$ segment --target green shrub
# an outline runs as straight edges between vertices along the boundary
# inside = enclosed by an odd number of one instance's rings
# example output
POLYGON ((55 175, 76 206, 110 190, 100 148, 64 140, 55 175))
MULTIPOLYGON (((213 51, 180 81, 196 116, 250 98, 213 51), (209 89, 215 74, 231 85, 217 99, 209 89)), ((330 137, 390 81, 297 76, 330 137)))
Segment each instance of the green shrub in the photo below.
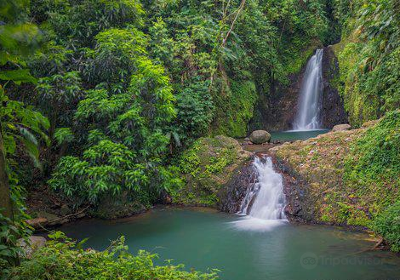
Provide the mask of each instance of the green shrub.
POLYGON ((400 104, 400 88, 398 84, 400 73, 399 59, 400 51, 400 34, 399 29, 400 19, 397 0, 375 0, 371 1, 357 0, 350 4, 345 1, 337 1, 336 6, 336 11, 341 18, 339 19, 344 25, 343 36, 341 45, 345 46, 338 56, 340 67, 340 79, 342 83, 340 90, 351 123, 358 126, 367 121, 379 118, 389 111, 397 109, 400 104))
MULTIPOLYGON (((370 128, 356 141, 351 146, 350 154, 345 160, 345 165, 344 182, 347 189, 347 193, 352 194, 354 200, 359 201, 358 205, 360 205, 364 211, 357 211, 347 218, 349 223, 365 226, 370 224, 368 220, 373 222, 376 218, 380 228, 378 232, 384 235, 388 235, 384 221, 384 217, 389 215, 389 212, 385 212, 388 206, 398 203, 400 196, 399 190, 400 184, 399 176, 400 172, 400 111, 395 111, 388 114, 376 124, 370 128)), ((395 220, 390 218, 386 223, 391 223, 395 220)), ((395 207, 390 211, 395 211, 395 207)))
POLYGON ((389 242, 392 251, 399 252, 400 250, 400 202, 398 202, 393 205, 387 208, 387 210, 380 214, 375 221, 374 226, 374 230, 378 233, 382 235, 387 242, 389 242))
POLYGON ((19 258, 24 254, 21 248, 18 244, 18 239, 23 238, 27 242, 27 237, 31 234, 31 230, 29 226, 25 223, 20 221, 21 216, 18 214, 18 221, 13 221, 6 217, 0 212, 0 272, 0 279, 8 279, 6 278, 10 271, 11 267, 19 264, 19 258))
POLYGON ((65 279, 71 280, 94 279, 99 279, 103 280, 112 279, 160 279, 182 279, 193 280, 197 279, 205 280, 218 279, 216 270, 212 270, 207 273, 202 273, 195 271, 185 271, 183 265, 174 265, 169 262, 162 266, 154 265, 154 260, 158 256, 141 250, 136 257, 128 252, 128 247, 124 245, 124 237, 112 243, 110 247, 104 251, 97 251, 90 249, 85 250, 81 248, 83 244, 74 242, 70 239, 66 238, 62 232, 57 232, 49 236, 52 238, 45 247, 41 248, 34 253, 31 259, 24 260, 21 265, 13 270, 10 279, 14 280, 65 279))
MULTIPOLYGON (((378 191, 393 191, 395 195, 399 183, 398 176, 400 173, 400 111, 394 111, 386 115, 379 123, 367 130, 364 136, 362 137, 352 146, 351 153, 346 162, 346 173, 344 177, 348 184, 356 186, 358 190, 364 192, 374 186, 383 187, 378 191), (385 186, 388 188, 383 188, 385 186)), ((386 197, 380 193, 377 197, 386 197)))
POLYGON ((194 80, 182 89, 177 95, 177 119, 175 124, 179 131, 179 135, 184 136, 180 138, 194 138, 194 139, 207 133, 208 130, 213 117, 214 105, 209 90, 209 83, 194 80))

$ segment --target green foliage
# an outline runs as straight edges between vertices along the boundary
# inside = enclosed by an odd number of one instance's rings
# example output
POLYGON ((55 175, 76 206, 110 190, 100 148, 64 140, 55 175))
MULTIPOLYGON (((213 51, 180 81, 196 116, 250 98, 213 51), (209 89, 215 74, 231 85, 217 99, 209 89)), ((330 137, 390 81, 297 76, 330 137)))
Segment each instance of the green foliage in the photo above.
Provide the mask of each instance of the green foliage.
POLYGON ((207 133, 213 117, 214 105, 211 94, 208 89, 209 85, 205 82, 194 82, 183 88, 183 90, 177 94, 177 116, 176 125, 180 135, 182 135, 186 138, 196 138, 207 133))
POLYGON ((400 111, 395 111, 388 114, 376 125, 368 130, 364 136, 355 143, 347 161, 347 175, 345 179, 352 183, 356 184, 360 190, 365 190, 374 186, 382 187, 386 186, 395 191, 399 186, 398 175, 400 172, 400 111))
POLYGON ((78 72, 73 71, 62 74, 57 74, 39 79, 37 87, 37 105, 39 109, 49 117, 51 125, 49 133, 51 138, 53 138, 56 127, 71 125, 73 114, 75 110, 77 102, 82 98, 83 94, 81 86, 81 81, 78 72))
POLYGON ((100 1, 94 0, 76 1, 32 0, 32 7, 34 7, 32 15, 40 22, 45 21, 57 35, 56 40, 69 48, 75 49, 81 47, 88 47, 93 46, 93 38, 101 31, 115 27, 122 28, 130 24, 138 26, 142 25, 142 16, 144 12, 139 1, 135 0, 108 0, 100 1))
MULTIPOLYGON (((378 215, 386 215, 381 213, 389 206, 397 202, 400 198, 400 194, 398 190, 400 186, 398 175, 400 174, 400 111, 395 111, 388 114, 374 126, 368 129, 364 135, 352 145, 350 154, 346 157, 344 180, 347 189, 351 192, 353 196, 362 198, 362 204, 373 220, 378 215)), ((360 213, 352 216, 361 218, 360 213)), ((358 225, 362 220, 358 221, 354 220, 358 225)))
POLYGON ((82 249, 82 243, 77 243, 65 237, 63 233, 57 232, 49 236, 53 239, 48 241, 46 246, 36 251, 33 255, 31 259, 23 261, 20 267, 15 268, 9 278, 13 280, 43 279, 43 275, 47 278, 56 280, 67 279, 105 279, 164 279, 207 280, 218 279, 217 270, 212 270, 207 273, 202 273, 195 271, 185 271, 183 265, 173 265, 170 261, 161 266, 154 265, 154 261, 158 256, 144 251, 139 251, 138 255, 134 256, 128 252, 128 248, 124 243, 124 236, 113 242, 109 248, 101 252, 90 249, 86 250, 82 249))
POLYGON ((387 242, 389 242, 392 251, 396 252, 400 252, 400 202, 396 202, 396 203, 390 206, 383 212, 378 216, 374 223, 374 229, 377 233, 382 235, 387 242))
MULTIPOLYGON (((400 104, 400 92, 397 83, 400 77, 399 57, 400 53, 400 33, 398 27, 400 22, 398 1, 393 0, 377 1, 371 1, 357 0, 352 5, 353 10, 348 10, 347 19, 344 26, 343 37, 345 44, 343 49, 339 54, 339 58, 341 73, 341 93, 344 99, 346 108, 349 113, 351 123, 358 126, 366 121, 376 119, 384 115, 384 113, 398 108, 400 104)), ((339 5, 339 11, 343 10, 339 5)))
POLYGON ((237 141, 231 138, 223 136, 217 136, 213 138, 201 138, 195 141, 181 156, 177 164, 180 172, 186 182, 187 186, 182 189, 177 188, 172 194, 172 198, 174 202, 186 205, 204 206, 215 207, 219 201, 218 194, 224 184, 228 182, 229 178, 233 175, 236 168, 244 161, 249 159, 248 155, 243 155, 240 145, 237 141))
MULTIPOLYGON (((8 63, 18 64, 24 66, 25 62, 24 61, 23 56, 32 52, 32 50, 36 48, 40 39, 39 29, 33 24, 28 21, 27 12, 27 2, 24 0, 5 0, 0 3, 0 20, 2 24, 0 27, 0 66, 3 66, 8 63)), ((2 80, 14 80, 18 82, 30 80, 33 79, 28 74, 26 69, 2 69, 0 76, 2 80)))
POLYGON ((167 79, 163 76, 163 71, 145 57, 138 61, 137 72, 132 76, 130 86, 127 93, 115 94, 110 94, 104 89, 88 91, 85 99, 79 103, 75 116, 78 125, 76 129, 89 127, 92 129, 86 137, 84 128, 78 132, 82 141, 87 141, 88 147, 84 150, 81 158, 68 156, 61 159, 49 183, 56 189, 60 190, 68 196, 77 197, 94 204, 98 203, 99 197, 109 194, 116 196, 125 190, 131 191, 146 206, 164 190, 168 190, 180 182, 168 169, 160 165, 162 161, 161 159, 166 152, 169 139, 162 132, 163 124, 175 114, 171 103, 172 97, 167 79))
POLYGON ((31 24, 25 23, 27 8, 24 1, 8 1, 2 1, 0 8, 0 21, 6 22, 0 26, 0 66, 2 66, 0 73, 0 80, 2 80, 2 85, 0 85, 0 103, 3 105, 0 110, 1 132, 3 136, 5 144, 5 153, 10 156, 16 153, 17 148, 17 144, 22 143, 37 166, 39 153, 37 135, 41 136, 46 140, 46 136, 42 131, 48 128, 48 121, 39 113, 33 111, 31 107, 25 105, 21 102, 10 99, 5 90, 6 86, 10 81, 17 85, 28 82, 37 82, 30 74, 29 69, 24 69, 25 63, 24 59, 26 54, 32 51, 39 40, 38 30, 36 26, 31 24))
POLYGON ((19 165, 17 153, 28 153, 36 166, 40 168, 39 155, 39 138, 47 142, 47 137, 44 132, 49 126, 48 120, 30 106, 27 106, 22 102, 11 99, 6 91, 6 85, 11 84, 12 89, 24 83, 31 83, 36 81, 30 74, 29 70, 25 68, 25 58, 36 46, 40 37, 36 26, 28 22, 26 1, 20 0, 11 1, 5 0, 0 3, 0 47, 0 104, 0 132, 2 140, 0 148, 1 152, 1 173, 6 182, 1 182, 0 229, 0 267, 2 279, 6 279, 10 266, 18 264, 21 251, 17 243, 18 238, 26 237, 31 231, 22 220, 26 218, 22 201, 23 189, 19 184, 19 165), (10 217, 5 217, 3 213, 7 213, 10 217), (3 203, 11 200, 12 204, 3 203), (8 208, 4 212, 2 207, 8 208), (13 215, 9 215, 12 211, 13 215))
POLYGON ((10 271, 10 267, 18 264, 19 256, 23 255, 23 252, 17 241, 20 238, 24 238, 27 243, 27 236, 31 233, 31 229, 24 223, 20 221, 13 221, 8 218, 4 216, 0 212, 0 269, 1 271, 0 278, 5 280, 10 271))
POLYGON ((154 63, 148 56, 146 48, 147 40, 145 34, 131 26, 126 29, 111 29, 101 32, 95 36, 97 43, 95 49, 88 51, 89 58, 85 72, 86 80, 96 86, 96 89, 88 90, 83 99, 79 101, 73 118, 75 119, 74 135, 67 135, 70 139, 74 139, 84 147, 81 156, 69 156, 61 158, 52 178, 49 182, 53 188, 59 190, 71 198, 78 197, 78 204, 88 202, 96 205, 101 198, 110 195, 115 197, 128 190, 131 199, 139 199, 145 206, 157 199, 162 191, 173 189, 176 184, 180 185, 180 180, 176 178, 171 168, 163 166, 171 137, 167 136, 168 126, 176 114, 173 104, 174 98, 169 79, 165 74, 163 67, 154 63))
POLYGON ((128 87, 131 74, 137 69, 139 63, 137 59, 146 54, 146 48, 147 42, 145 34, 133 27, 126 29, 111 29, 98 33, 95 38, 97 43, 94 51, 91 50, 87 52, 89 56, 88 65, 85 71, 86 80, 93 85, 104 83, 111 87, 113 92, 120 93, 128 87))
POLYGON ((55 132, 54 137, 59 145, 63 144, 64 143, 69 143, 73 141, 74 140, 74 136, 70 128, 58 128, 55 132))
POLYGON ((145 196, 144 187, 149 183, 149 178, 145 173, 145 166, 141 164, 136 164, 134 160, 136 156, 131 150, 122 144, 118 144, 108 140, 101 140, 98 144, 91 147, 85 151, 81 161, 78 157, 67 156, 62 158, 59 163, 53 177, 49 182, 53 188, 62 190, 68 197, 89 199, 89 202, 96 203, 99 197, 103 194, 108 193, 115 196, 121 193, 123 189, 135 191, 139 195, 145 196))
POLYGON ((219 100, 216 106, 218 109, 216 113, 217 117, 214 124, 216 127, 212 134, 220 134, 229 135, 233 137, 245 137, 247 134, 247 125, 253 116, 254 109, 257 99, 257 94, 255 84, 250 81, 243 81, 239 82, 231 81, 230 88, 225 97, 219 100))
MULTIPOLYGON (((3 24, 0 27, 0 79, 2 83, 0 85, 0 102, 2 105, 0 108, 0 132, 4 142, 4 147, 0 147, 5 157, 6 163, 2 162, 2 167, 7 170, 1 170, 2 174, 8 173, 8 182, 2 182, 2 187, 11 188, 11 197, 18 210, 15 218, 18 222, 22 215, 24 218, 23 211, 22 200, 23 190, 19 184, 20 178, 19 174, 21 166, 20 158, 22 154, 28 154, 36 167, 41 167, 39 160, 39 146, 41 139, 48 145, 48 138, 45 132, 49 126, 48 120, 44 116, 37 112, 30 106, 25 105, 23 102, 15 100, 9 96, 15 95, 15 91, 23 83, 29 83, 36 82, 26 67, 25 59, 36 47, 40 39, 40 35, 36 26, 28 22, 26 1, 19 0, 13 1, 1 1, 0 8, 0 20, 3 24), (10 90, 7 88, 10 84, 10 90)), ((8 201, 3 196, 0 201, 8 201)), ((2 193, 8 195, 8 191, 2 193)))
POLYGON ((0 118, 2 122, 2 133, 4 141, 6 155, 10 155, 10 161, 12 155, 16 154, 18 145, 22 144, 26 151, 30 156, 37 167, 40 167, 39 158, 39 147, 38 149, 39 142, 36 136, 40 136, 43 140, 48 141, 48 138, 44 132, 49 126, 48 120, 42 115, 39 112, 33 111, 31 107, 25 106, 22 102, 11 100, 6 96, 4 90, 0 89, 0 101, 6 105, 1 107, 0 112, 0 118))

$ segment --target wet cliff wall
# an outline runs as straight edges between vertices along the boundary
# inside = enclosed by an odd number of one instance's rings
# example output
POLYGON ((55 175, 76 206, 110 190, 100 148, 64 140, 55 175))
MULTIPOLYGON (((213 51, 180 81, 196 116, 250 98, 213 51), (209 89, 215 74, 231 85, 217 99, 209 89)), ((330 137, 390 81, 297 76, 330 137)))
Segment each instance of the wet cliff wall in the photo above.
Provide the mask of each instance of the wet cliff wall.
POLYGON ((324 52, 322 62, 323 66, 322 70, 323 74, 323 95, 321 100, 322 104, 321 117, 323 127, 331 129, 337 124, 348 123, 348 117, 344 107, 344 103, 342 99, 339 94, 338 88, 339 78, 339 65, 338 60, 331 46, 329 46, 324 48, 324 52))
MULTIPOLYGON (((258 129, 263 129, 269 131, 278 131, 291 129, 294 119, 296 115, 300 89, 304 75, 308 59, 313 55, 314 51, 304 54, 304 62, 299 72, 288 75, 288 83, 285 85, 277 83, 272 85, 268 90, 259 90, 259 94, 254 113, 254 117, 250 122, 248 128, 249 132, 258 129)), ((337 57, 330 46, 324 48, 323 63, 323 94, 321 100, 321 117, 323 128, 332 128, 334 125, 348 122, 348 120, 343 101, 339 94, 337 87, 339 82, 339 66, 337 57)))

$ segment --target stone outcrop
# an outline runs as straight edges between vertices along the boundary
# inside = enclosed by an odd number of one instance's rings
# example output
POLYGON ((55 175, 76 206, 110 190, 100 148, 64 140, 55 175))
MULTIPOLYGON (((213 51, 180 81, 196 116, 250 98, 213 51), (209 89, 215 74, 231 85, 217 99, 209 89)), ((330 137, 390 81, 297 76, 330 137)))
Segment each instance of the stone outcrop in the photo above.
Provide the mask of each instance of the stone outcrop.
POLYGON ((57 215, 49 212, 43 211, 39 211, 34 213, 34 215, 38 217, 27 220, 26 219, 27 224, 34 228, 35 230, 40 231, 44 230, 48 227, 52 227, 59 226, 63 224, 65 224, 77 219, 80 219, 86 216, 85 209, 84 209, 73 213, 71 213, 67 215, 57 215))
POLYGON ((284 176, 285 180, 285 191, 287 203, 285 211, 289 220, 296 222, 319 223, 341 225, 348 225, 343 223, 342 216, 348 209, 342 204, 338 202, 339 198, 344 201, 349 200, 349 205, 354 204, 354 211, 360 211, 360 216, 370 215, 364 211, 360 201, 352 200, 352 190, 348 190, 343 179, 345 172, 345 161, 350 152, 350 146, 361 138, 369 126, 360 129, 346 130, 338 132, 332 132, 325 134, 303 141, 296 141, 290 144, 289 143, 272 148, 270 151, 276 159, 276 165, 284 176))
POLYGON ((181 189, 172 194, 172 203, 190 206, 201 206, 218 207, 222 201, 226 201, 224 196, 230 192, 226 192, 227 184, 237 176, 246 172, 246 165, 251 161, 252 153, 243 150, 241 146, 237 140, 224 136, 217 136, 213 138, 199 138, 182 156, 179 163, 179 167, 182 173, 182 178, 184 178, 185 184, 181 189))
POLYGON ((218 195, 219 197, 218 209, 224 212, 231 213, 237 213, 240 209, 241 204, 249 188, 253 187, 257 180, 257 174, 252 164, 252 161, 249 161, 236 171, 232 178, 229 181, 221 190, 218 195))
POLYGON ((289 81, 288 85, 284 85, 277 83, 273 83, 269 89, 267 89, 267 93, 264 92, 260 94, 254 113, 253 119, 249 122, 249 131, 257 129, 263 129, 269 131, 277 131, 288 130, 292 128, 292 123, 295 117, 297 110, 298 93, 300 90, 302 79, 304 75, 305 68, 304 66, 300 73, 289 75, 288 79, 289 81))

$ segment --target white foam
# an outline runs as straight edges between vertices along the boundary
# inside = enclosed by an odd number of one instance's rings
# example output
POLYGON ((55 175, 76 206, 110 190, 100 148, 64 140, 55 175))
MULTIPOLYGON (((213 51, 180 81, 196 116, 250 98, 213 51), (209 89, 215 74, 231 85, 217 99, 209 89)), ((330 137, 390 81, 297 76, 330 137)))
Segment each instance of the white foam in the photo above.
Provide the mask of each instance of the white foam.
POLYGON ((287 220, 283 219, 277 220, 266 220, 249 216, 244 217, 244 218, 237 221, 231 222, 231 223, 235 229, 247 231, 251 231, 266 232, 270 231, 279 226, 281 226, 287 224, 287 220))
POLYGON ((282 175, 274 171, 272 160, 270 157, 262 158, 257 157, 253 163, 254 167, 258 174, 258 182, 253 187, 249 189, 242 203, 241 210, 238 214, 241 215, 248 215, 232 223, 235 228, 243 230, 264 231, 268 231, 278 226, 286 223, 284 212, 284 206, 285 204, 283 190, 283 180, 282 175))

